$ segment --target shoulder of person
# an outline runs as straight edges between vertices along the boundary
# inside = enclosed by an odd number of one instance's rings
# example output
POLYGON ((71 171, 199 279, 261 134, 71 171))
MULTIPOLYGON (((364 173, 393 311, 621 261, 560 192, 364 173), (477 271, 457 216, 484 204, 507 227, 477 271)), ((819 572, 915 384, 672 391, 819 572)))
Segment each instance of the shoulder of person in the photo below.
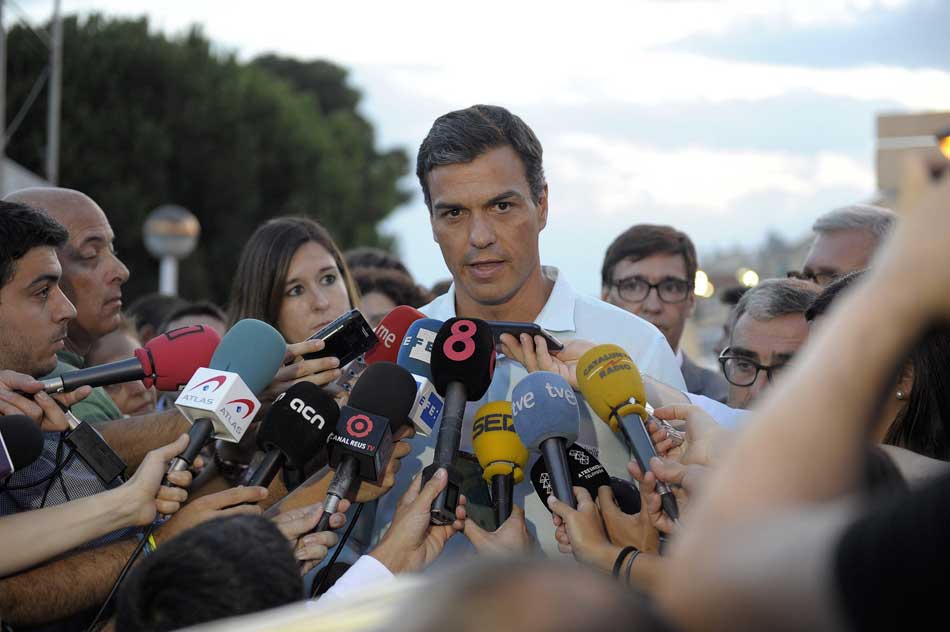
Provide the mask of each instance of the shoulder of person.
POLYGON ((634 339, 640 344, 646 339, 666 341, 661 332, 651 323, 633 314, 599 299, 583 295, 577 295, 575 303, 575 325, 579 337, 584 337, 585 330, 592 327, 602 331, 610 331, 613 335, 627 339, 634 339))

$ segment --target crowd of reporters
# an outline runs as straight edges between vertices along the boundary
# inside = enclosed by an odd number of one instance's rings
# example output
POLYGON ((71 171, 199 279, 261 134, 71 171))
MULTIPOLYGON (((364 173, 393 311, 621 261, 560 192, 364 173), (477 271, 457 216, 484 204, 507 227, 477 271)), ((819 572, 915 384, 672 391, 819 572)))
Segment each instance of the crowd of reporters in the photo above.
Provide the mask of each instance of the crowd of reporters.
POLYGON ((604 248, 600 298, 577 293, 557 268, 541 264, 538 245, 550 204, 540 142, 525 122, 502 107, 480 105, 439 116, 419 148, 417 171, 432 231, 452 278, 448 287, 423 289, 395 256, 367 247, 343 253, 314 219, 285 215, 264 223, 244 242, 227 305, 150 294, 124 307, 121 288, 131 273, 119 259, 107 213, 83 192, 53 188, 19 190, 0 202, 0 621, 12 630, 169 630, 222 621, 223 630, 301 624, 314 629, 600 630, 787 629, 843 630, 909 626, 939 614, 940 577, 948 556, 950 372, 949 176, 934 180, 928 166, 908 163, 898 213, 864 204, 837 209, 816 218, 814 242, 800 270, 745 290, 731 311, 715 370, 686 355, 680 343, 696 300, 697 253, 689 235, 663 224, 636 224, 604 248), (228 402, 215 399, 219 386, 234 394, 228 402))

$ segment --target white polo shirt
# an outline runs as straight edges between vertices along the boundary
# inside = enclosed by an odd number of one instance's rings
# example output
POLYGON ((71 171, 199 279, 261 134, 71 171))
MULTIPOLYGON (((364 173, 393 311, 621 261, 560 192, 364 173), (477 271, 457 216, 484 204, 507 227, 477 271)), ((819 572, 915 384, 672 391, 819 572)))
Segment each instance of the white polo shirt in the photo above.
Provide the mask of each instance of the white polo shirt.
MULTIPOLYGON (((534 321, 563 342, 577 338, 597 343, 616 343, 629 354, 641 372, 685 392, 685 385, 677 360, 666 339, 654 325, 628 312, 595 298, 578 294, 556 268, 543 266, 543 272, 555 284, 544 307, 534 321)), ((622 440, 611 431, 606 423, 599 420, 585 403, 581 408, 581 417, 577 442, 592 452, 612 476, 629 479, 626 466, 631 457, 622 440)), ((411 442, 413 451, 402 460, 395 487, 379 500, 376 525, 378 532, 391 521, 396 505, 416 473, 432 462, 437 434, 435 429, 430 437, 417 436, 411 442)), ((480 401, 467 404, 460 449, 472 453, 471 430, 474 413, 486 402, 510 400, 513 388, 527 373, 522 365, 503 356, 498 356, 493 379, 486 395, 480 401)), ((534 491, 526 472, 525 480, 514 488, 514 501, 525 508, 528 526, 546 552, 553 557, 558 555, 551 515, 534 491)), ((420 310, 428 317, 444 321, 456 316, 454 283, 447 292, 420 310)), ((451 539, 442 557, 448 559, 455 557, 463 550, 472 550, 471 543, 461 534, 451 539)), ((578 393, 579 402, 585 401, 578 393)))

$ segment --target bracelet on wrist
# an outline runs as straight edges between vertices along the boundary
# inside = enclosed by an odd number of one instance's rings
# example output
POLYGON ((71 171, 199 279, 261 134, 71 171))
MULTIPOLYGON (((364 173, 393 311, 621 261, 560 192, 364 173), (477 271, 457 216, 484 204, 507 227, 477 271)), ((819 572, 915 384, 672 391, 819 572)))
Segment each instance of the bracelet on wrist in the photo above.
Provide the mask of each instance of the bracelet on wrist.
POLYGON ((632 552, 637 551, 636 547, 630 546, 626 546, 621 550, 616 559, 613 567, 612 574, 613 578, 618 578, 621 566, 625 558, 632 552))

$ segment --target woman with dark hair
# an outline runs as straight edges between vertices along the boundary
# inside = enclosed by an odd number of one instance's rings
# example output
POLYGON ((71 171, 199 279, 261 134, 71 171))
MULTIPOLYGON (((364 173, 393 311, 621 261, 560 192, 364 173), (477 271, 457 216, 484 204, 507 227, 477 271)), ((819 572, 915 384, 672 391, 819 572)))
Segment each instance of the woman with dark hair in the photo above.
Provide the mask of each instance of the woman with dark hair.
MULTIPOLYGON (((950 422, 950 328, 940 327, 931 330, 918 342, 903 365, 893 388, 884 400, 880 411, 880 420, 875 427, 872 438, 875 442, 901 447, 925 456, 950 462, 950 432, 947 427, 950 422)), ((823 315, 840 294, 866 273, 862 271, 852 273, 838 279, 824 289, 806 314, 806 320, 813 321, 823 315)))
POLYGON ((324 387, 340 376, 337 358, 303 360, 302 356, 324 348, 322 341, 304 341, 324 326, 357 305, 359 296, 340 251, 325 228, 313 220, 301 217, 282 217, 268 221, 257 229, 244 246, 233 282, 228 310, 229 326, 244 318, 255 318, 271 324, 282 334, 288 344, 288 364, 278 372, 275 382, 262 399, 271 400, 297 380, 305 379, 324 387))

